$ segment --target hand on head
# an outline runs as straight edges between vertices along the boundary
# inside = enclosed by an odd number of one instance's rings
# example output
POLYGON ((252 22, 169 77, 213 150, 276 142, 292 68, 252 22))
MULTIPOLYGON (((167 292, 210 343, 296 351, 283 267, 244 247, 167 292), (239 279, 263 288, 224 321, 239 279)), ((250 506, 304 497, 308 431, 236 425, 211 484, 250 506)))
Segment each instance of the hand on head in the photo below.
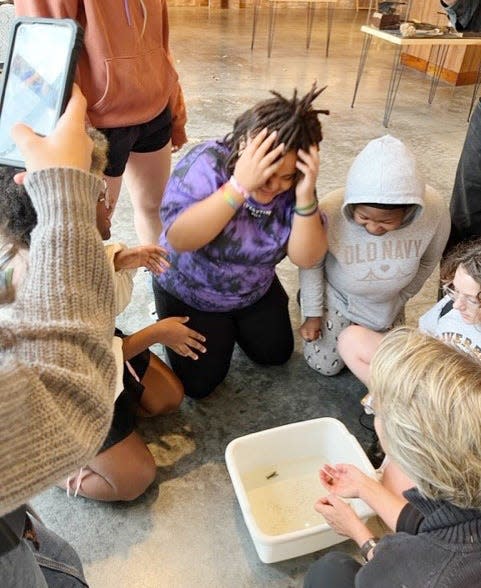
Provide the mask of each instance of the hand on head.
POLYGON ((249 193, 264 185, 281 164, 281 160, 284 149, 283 142, 272 150, 277 134, 276 130, 268 135, 266 127, 253 138, 248 138, 246 146, 236 163, 234 170, 234 175, 241 186, 243 186, 249 193))
POLYGON ((308 152, 301 149, 299 149, 297 154, 298 158, 296 163, 296 167, 302 174, 296 186, 296 200, 306 204, 312 202, 315 197, 316 182, 319 170, 319 150, 317 145, 311 145, 308 152))
MULTIPOLYGON (((53 132, 45 137, 38 136, 29 126, 19 123, 12 128, 12 135, 26 162, 27 173, 47 168, 58 167, 69 167, 88 171, 90 168, 93 143, 87 134, 85 128, 85 118, 87 103, 79 88, 74 84, 72 95, 64 113, 59 119, 53 132)), ((23 183, 24 173, 15 177, 16 183, 23 183)))

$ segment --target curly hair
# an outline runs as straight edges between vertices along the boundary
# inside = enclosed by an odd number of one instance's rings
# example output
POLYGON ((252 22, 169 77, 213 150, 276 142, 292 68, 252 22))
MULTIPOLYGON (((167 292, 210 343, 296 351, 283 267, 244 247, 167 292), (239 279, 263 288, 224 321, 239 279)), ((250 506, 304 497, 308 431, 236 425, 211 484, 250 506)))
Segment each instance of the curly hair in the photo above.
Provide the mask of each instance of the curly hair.
POLYGON ((24 187, 20 185, 15 184, 13 180, 14 175, 24 170, 0 165, 0 231, 2 235, 2 239, 20 248, 30 246, 30 236, 37 223, 37 216, 30 199, 24 187))
POLYGON ((310 91, 301 98, 298 98, 298 90, 294 89, 293 97, 289 100, 276 91, 269 92, 275 97, 260 102, 239 116, 235 121, 233 129, 224 139, 230 151, 226 161, 226 166, 229 172, 233 172, 240 150, 248 137, 253 137, 266 127, 269 132, 277 131, 277 136, 272 149, 284 142, 285 148, 284 152, 301 149, 307 152, 310 146, 319 144, 323 140, 321 123, 318 114, 329 115, 329 110, 318 110, 311 107, 314 101, 327 87, 318 88, 315 82, 310 91))
POLYGON ((440 272, 440 279, 443 284, 450 284, 453 280, 457 269, 460 265, 464 270, 476 283, 480 285, 480 291, 476 296, 481 303, 481 238, 469 241, 459 243, 450 253, 446 259, 442 262, 440 272))
POLYGON ((383 446, 386 452, 413 481, 422 494, 431 499, 444 500, 462 508, 481 508, 481 389, 481 367, 475 359, 438 340, 409 327, 399 327, 385 336, 371 362, 370 391, 373 396, 376 413, 380 419, 380 433, 383 446))
MULTIPOLYGON (((14 175, 25 170, 6 166, 0 166, 0 232, 2 240, 19 248, 30 247, 31 233, 37 223, 37 216, 31 200, 23 186, 15 184, 13 180, 14 175)), ((97 175, 101 175, 106 167, 108 143, 104 135, 96 129, 90 128, 86 131, 94 142, 90 172, 97 175)))

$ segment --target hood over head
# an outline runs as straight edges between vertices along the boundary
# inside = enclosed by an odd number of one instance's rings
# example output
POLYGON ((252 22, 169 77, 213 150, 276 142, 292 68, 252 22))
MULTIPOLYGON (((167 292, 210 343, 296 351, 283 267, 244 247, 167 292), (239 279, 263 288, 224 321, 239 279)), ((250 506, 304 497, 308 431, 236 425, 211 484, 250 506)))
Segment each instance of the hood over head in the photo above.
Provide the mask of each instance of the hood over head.
POLYGON ((424 205, 425 183, 419 171, 413 154, 401 141, 390 135, 386 135, 380 138, 370 141, 355 159, 348 173, 345 189, 343 209, 343 213, 349 221, 353 219, 352 205, 373 203, 388 204, 408 204, 413 206, 405 216, 402 226, 409 224, 417 216, 421 213, 424 205))

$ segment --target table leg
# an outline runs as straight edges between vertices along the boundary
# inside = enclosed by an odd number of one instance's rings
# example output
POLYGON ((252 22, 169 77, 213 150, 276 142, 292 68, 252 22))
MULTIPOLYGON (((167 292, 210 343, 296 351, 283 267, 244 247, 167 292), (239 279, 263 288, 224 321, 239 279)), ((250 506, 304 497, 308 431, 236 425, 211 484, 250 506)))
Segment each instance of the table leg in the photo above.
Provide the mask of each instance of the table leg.
POLYGON ((443 69, 447 54, 448 50, 448 45, 438 45, 437 48, 435 62, 435 66, 431 83, 429 96, 428 99, 428 103, 432 104, 438 87, 441 74, 443 69))
POLYGON ((268 41, 268 58, 270 58, 271 54, 274 37, 275 24, 277 4, 274 0, 270 4, 269 20, 268 41))
POLYGON ((252 26, 251 47, 251 51, 252 51, 254 47, 257 24, 257 21, 258 11, 260 0, 254 0, 253 3, 253 21, 252 26))
POLYGON ((314 18, 315 10, 315 6, 314 2, 308 1, 307 8, 307 22, 306 49, 309 49, 311 40, 313 22, 314 18))
POLYGON ((475 102, 479 89, 481 82, 481 60, 479 65, 476 80, 474 86, 468 115, 467 122, 469 122, 475 102))
POLYGON ((351 106, 353 109, 356 98, 360 82, 363 72, 369 49, 372 39, 371 35, 367 35, 365 34, 362 48, 360 58, 353 96, 351 106))
POLYGON ((329 50, 331 34, 332 26, 333 22, 334 10, 335 8, 333 3, 328 1, 327 6, 327 30, 326 51, 325 55, 327 59, 329 55, 329 50))
POLYGON ((391 76, 387 94, 385 110, 383 122, 383 126, 387 128, 396 97, 400 81, 404 68, 404 66, 401 61, 401 46, 399 46, 395 52, 391 74, 391 76))

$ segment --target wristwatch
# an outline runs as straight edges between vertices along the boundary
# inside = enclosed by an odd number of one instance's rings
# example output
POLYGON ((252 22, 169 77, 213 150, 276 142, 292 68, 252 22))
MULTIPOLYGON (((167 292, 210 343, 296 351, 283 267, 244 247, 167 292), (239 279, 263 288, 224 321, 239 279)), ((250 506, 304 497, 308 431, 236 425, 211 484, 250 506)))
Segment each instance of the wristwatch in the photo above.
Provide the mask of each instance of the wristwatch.
POLYGON ((368 560, 368 554, 369 554, 371 550, 375 548, 379 540, 379 538, 375 537, 369 539, 360 547, 360 551, 361 555, 367 564, 368 560))

